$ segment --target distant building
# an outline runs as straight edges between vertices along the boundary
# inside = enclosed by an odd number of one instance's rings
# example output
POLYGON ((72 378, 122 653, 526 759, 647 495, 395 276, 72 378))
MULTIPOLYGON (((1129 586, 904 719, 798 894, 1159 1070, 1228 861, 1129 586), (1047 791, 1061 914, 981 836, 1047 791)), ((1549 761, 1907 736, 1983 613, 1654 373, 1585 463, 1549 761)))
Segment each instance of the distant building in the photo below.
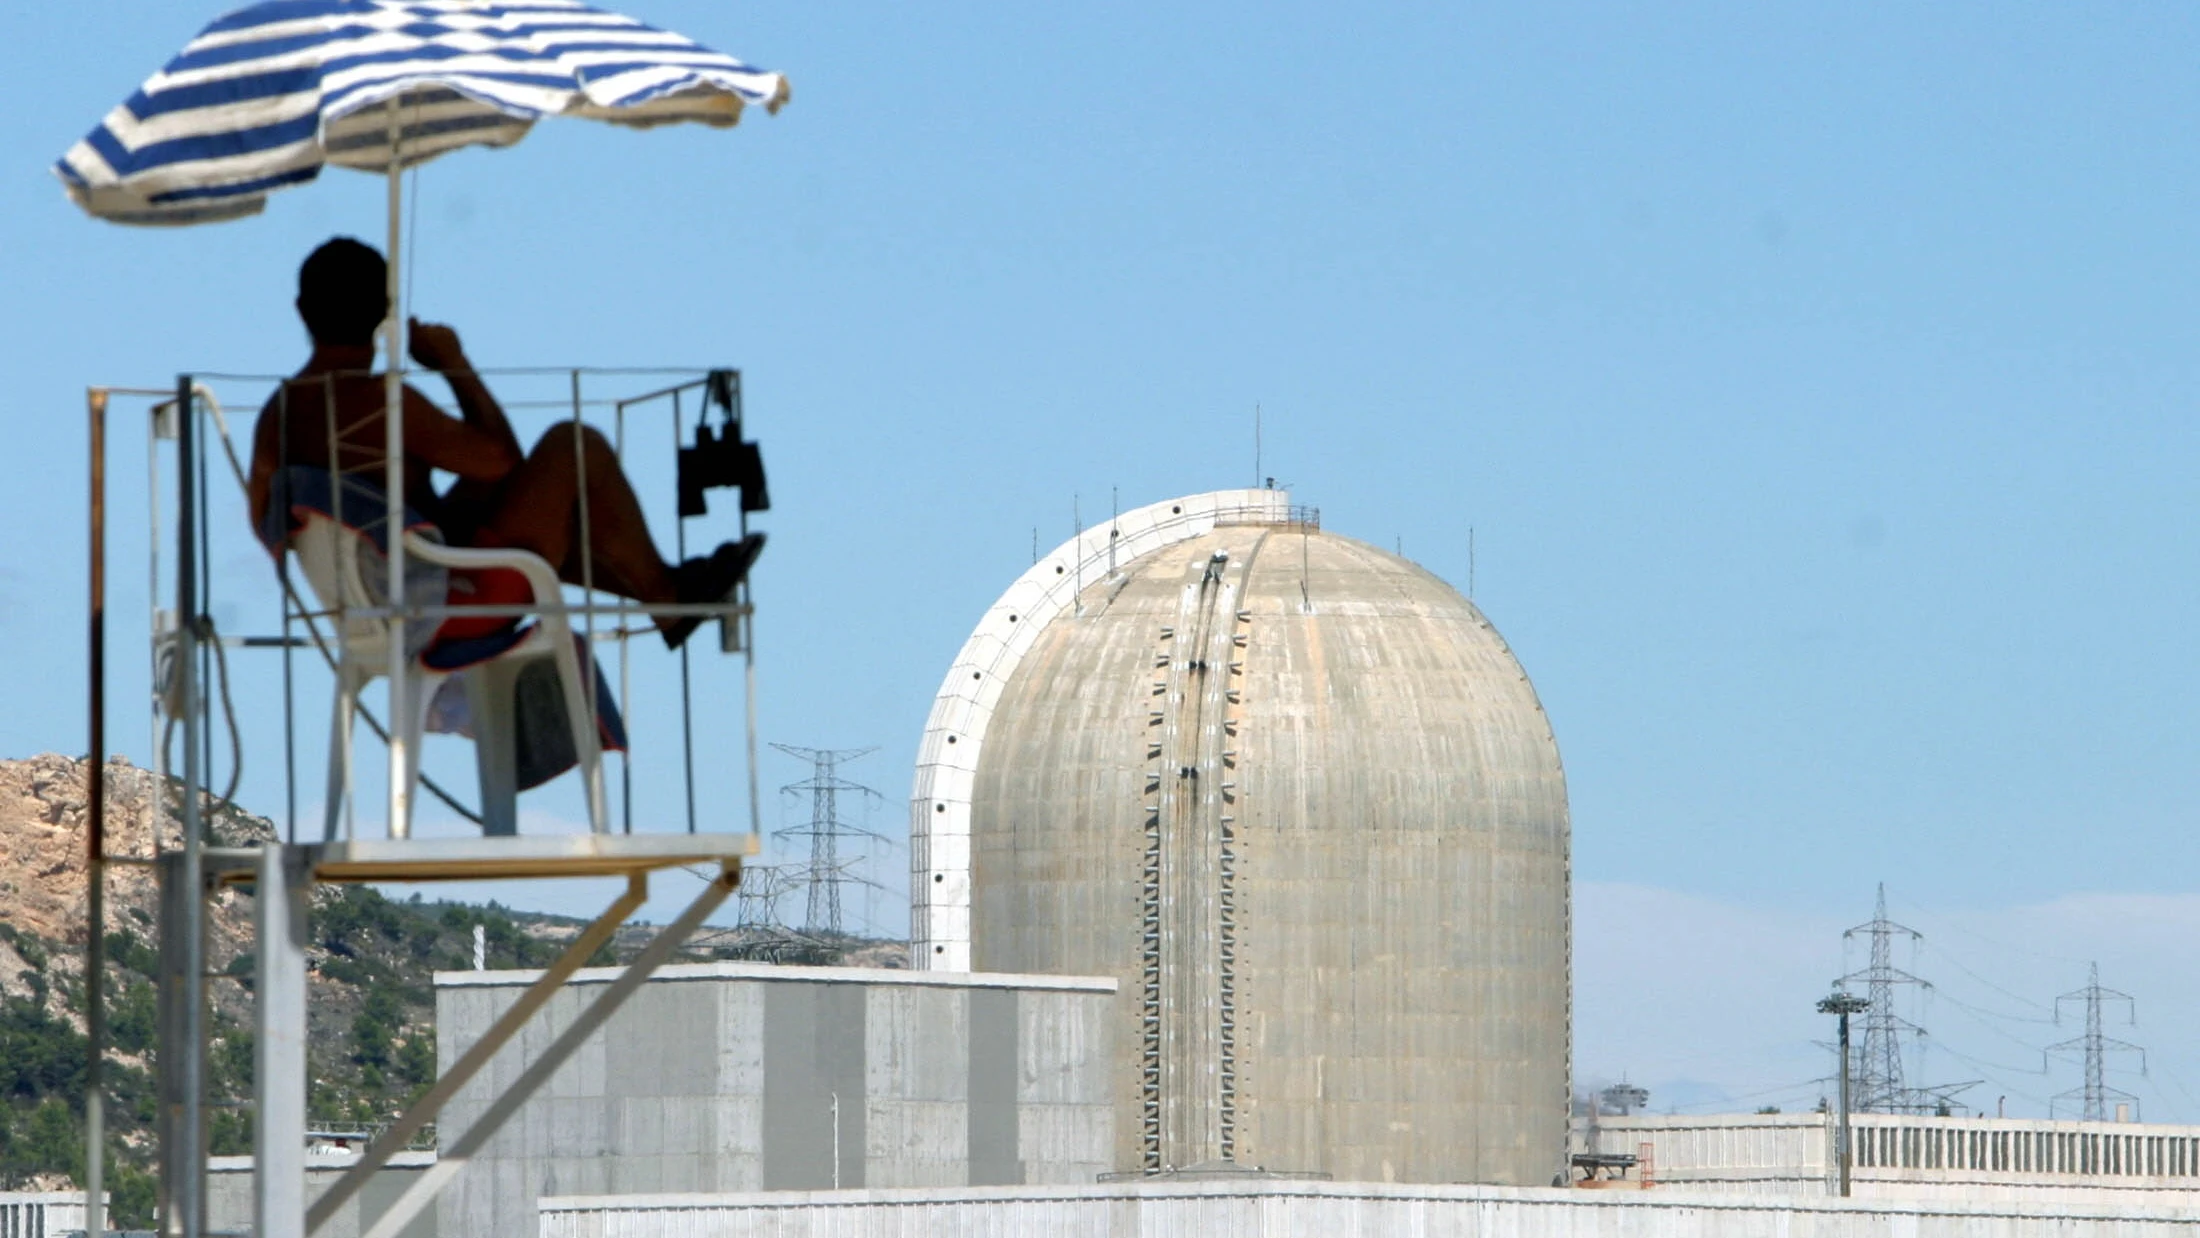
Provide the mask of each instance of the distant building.
MULTIPOLYGON (((437 1198, 435 1233, 470 1238, 535 1238, 538 1196, 1089 1182, 1107 1167, 1114 1134, 1108 1098, 1110 978, 941 974, 879 969, 792 967, 730 962, 663 966, 509 1121, 437 1198)), ((454 1097, 438 1121, 443 1131, 466 1131, 491 1102, 619 972, 585 968, 490 1066, 454 1097)), ((515 1002, 536 972, 456 971, 436 975, 438 1057, 452 1063, 515 1002)))
POLYGON ((82 1191, 69 1192, 0 1192, 0 1238, 60 1238, 72 1232, 81 1234, 86 1222, 85 1195, 82 1191))
MULTIPOLYGON (((312 1238, 356 1238, 437 1159, 432 1151, 400 1151, 315 1234, 312 1238)), ((253 1158, 249 1156, 218 1156, 209 1159, 207 1200, 209 1231, 213 1234, 251 1234, 253 1219, 253 1158)), ((319 1144, 310 1148, 306 1165, 306 1199, 314 1199, 360 1159, 360 1151, 319 1144)), ((439 1238, 436 1210, 430 1207, 401 1231, 398 1238, 439 1238)))
MULTIPOLYGON (((1851 1170, 1853 1197, 1868 1199, 2041 1205, 2092 1204, 2200 1208, 2200 1126, 1961 1117, 1853 1114, 1855 1152, 1851 1170)), ((1655 1189, 1757 1196, 1807 1197, 1831 1193, 1834 1180, 1836 1116, 1810 1113, 1702 1116, 1603 1116, 1581 1130, 1586 1152, 1639 1155, 1655 1189)))

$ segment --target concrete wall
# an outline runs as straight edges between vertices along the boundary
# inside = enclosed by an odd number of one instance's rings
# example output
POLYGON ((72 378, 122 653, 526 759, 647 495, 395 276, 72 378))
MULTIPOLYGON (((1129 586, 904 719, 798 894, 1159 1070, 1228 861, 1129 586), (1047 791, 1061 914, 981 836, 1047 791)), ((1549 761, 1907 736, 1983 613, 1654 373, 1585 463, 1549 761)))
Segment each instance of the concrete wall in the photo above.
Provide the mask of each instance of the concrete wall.
MULTIPOLYGON (((665 966, 535 1096, 438 1198, 441 1233, 530 1236, 539 1195, 1085 1182, 1108 1168, 1113 1131, 1108 1089, 1111 979, 978 975, 726 963, 665 966)), ((534 1061, 617 972, 584 969, 446 1110, 438 1124, 447 1139, 469 1128, 492 1099, 534 1061)), ((453 972, 436 976, 439 1061, 450 1063, 517 999, 533 972, 453 972)))
MULTIPOLYGON (((1867 1114, 1853 1116, 1856 1148, 1850 1172, 1855 1197, 1985 1202, 2124 1203, 2200 1208, 2200 1126, 1867 1114)), ((1655 1180, 1663 1186, 1765 1196, 1825 1193, 1834 1177, 1833 1122, 1826 1114, 1600 1117, 1593 1143, 1597 1151, 1635 1153, 1649 1144, 1655 1180)))
MULTIPOLYGON (((358 1238, 365 1227, 379 1217, 436 1159, 432 1152, 401 1152, 321 1229, 314 1238, 358 1238)), ((254 1225, 253 1161, 251 1156, 210 1158, 208 1186, 208 1228, 215 1233, 251 1233, 254 1225)), ((311 1202, 357 1160, 356 1152, 339 1156, 313 1157, 308 1162, 306 1199, 311 1202)), ((433 1209, 425 1211, 403 1230, 400 1238, 439 1238, 433 1209)))
POLYGON ((82 1231, 86 1221, 83 1191, 71 1192, 0 1192, 0 1238, 57 1238, 71 1231, 82 1231))
POLYGON ((803 1195, 686 1196, 542 1200, 540 1238, 987 1238, 1373 1238, 1390 1235, 1438 1238, 2163 1238, 2192 1232, 2192 1212, 2088 1206, 2041 1207, 1816 1200, 1767 1201, 1658 1191, 1623 1194, 1564 1190, 1287 1182, 840 1192, 803 1195))

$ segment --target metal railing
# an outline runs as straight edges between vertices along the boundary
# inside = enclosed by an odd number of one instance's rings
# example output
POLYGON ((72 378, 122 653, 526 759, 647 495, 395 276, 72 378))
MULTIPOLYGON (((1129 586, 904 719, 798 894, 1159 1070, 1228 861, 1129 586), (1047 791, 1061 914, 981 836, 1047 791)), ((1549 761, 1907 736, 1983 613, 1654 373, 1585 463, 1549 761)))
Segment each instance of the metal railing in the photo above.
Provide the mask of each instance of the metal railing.
MULTIPOLYGON (((347 623, 555 615, 567 620, 588 649, 616 645, 616 666, 603 672, 622 715, 633 716, 630 641, 653 631, 659 618, 689 617, 720 621, 722 649, 743 655, 745 714, 754 732, 754 603, 746 580, 731 601, 711 603, 644 603, 605 594, 597 587, 592 539, 583 537, 576 548, 581 585, 547 605, 440 603, 346 607, 305 593, 288 558, 276 563, 281 608, 276 633, 242 636, 214 632, 206 619, 186 635, 174 609, 154 605, 152 654, 156 688, 153 743, 160 772, 168 772, 166 732, 208 709, 205 688, 223 682, 225 649, 277 650, 281 659, 286 837, 296 842, 299 790, 295 653, 315 649, 333 670, 344 656, 341 629, 347 623), (192 645, 200 709, 187 709, 175 689, 179 652, 192 645)), ((230 488, 212 475, 224 471, 242 488, 252 444, 237 441, 250 427, 229 425, 229 413, 278 404, 288 389, 282 375, 200 374, 187 380, 195 435, 186 436, 176 394, 145 389, 102 388, 108 395, 147 397, 151 411, 146 490, 151 521, 150 584, 154 599, 165 595, 163 578, 188 570, 200 615, 226 608, 238 585, 211 570, 216 546, 236 531, 214 528, 230 488), (169 478, 177 483, 178 524, 191 526, 194 554, 169 562, 164 545, 162 508, 169 478), (172 443, 179 449, 164 469, 160 447, 172 443), (200 446, 186 462, 187 436, 200 446)), ((546 420, 599 422, 622 463, 669 449, 676 458, 695 422, 714 413, 738 426, 743 414, 738 372, 697 368, 520 368, 480 370, 476 376, 497 389, 500 404, 525 437, 525 427, 546 420)), ((678 674, 682 803, 689 833, 697 830, 695 689, 691 648, 681 647, 678 674)), ((622 754, 615 818, 622 833, 634 830, 634 760, 622 754)), ((479 823, 480 813, 425 773, 421 787, 461 817, 479 823)), ((747 739, 749 834, 761 829, 753 732, 747 739)), ((688 519, 675 519, 670 529, 676 561, 687 558, 688 519)), ((584 703, 595 722, 594 662, 584 665, 584 703)), ((374 735, 389 743, 390 728, 363 708, 359 715, 374 735)), ((738 534, 747 536, 747 511, 741 511, 738 534)), ((230 709, 232 749, 241 748, 230 709)))

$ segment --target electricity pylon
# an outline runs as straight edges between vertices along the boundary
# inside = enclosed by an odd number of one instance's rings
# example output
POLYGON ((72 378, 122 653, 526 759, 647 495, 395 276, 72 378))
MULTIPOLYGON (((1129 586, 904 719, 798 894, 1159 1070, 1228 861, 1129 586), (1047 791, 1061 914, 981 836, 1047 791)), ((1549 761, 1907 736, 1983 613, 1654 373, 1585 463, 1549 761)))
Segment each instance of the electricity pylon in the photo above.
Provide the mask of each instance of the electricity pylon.
POLYGON ((811 798, 811 816, 806 824, 776 831, 775 837, 809 839, 810 861, 789 874, 792 880, 808 885, 805 932, 843 935, 842 884, 874 884, 855 874, 854 867, 866 857, 842 853, 844 840, 869 839, 886 843, 884 836, 843 821, 838 814, 838 797, 843 791, 880 799, 877 791, 839 777, 838 766, 874 752, 875 748, 848 750, 814 749, 776 743, 772 747, 813 764, 813 775, 807 780, 783 786, 782 794, 808 793, 811 798))
POLYGON ((1868 1008, 1862 1015, 1862 1035, 1856 1047, 1852 1070, 1853 1112, 1925 1114, 1944 1112, 1956 1107, 1952 1095, 1977 1081, 1917 1088, 1905 1080, 1905 1041, 1925 1038, 1926 1029, 1898 1015, 1894 996, 1899 985, 1931 990, 1931 983, 1893 965, 1893 940, 1905 936, 1914 942, 1922 940, 1922 934, 1888 919, 1883 882, 1878 887, 1873 920, 1845 931, 1844 941, 1862 934, 1869 939, 1869 965, 1836 981, 1837 988, 1848 992, 1861 985, 1868 1008))
POLYGON ((2144 1048, 2105 1036, 2102 1029, 2102 1006, 2109 1001, 2126 1003, 2129 1021, 2135 1024, 2135 1001, 2129 995, 2102 987, 2098 980, 2098 964, 2089 964, 2089 981, 2085 988, 2056 997, 2057 1022, 2064 1002, 2084 1001, 2086 1026, 2084 1035, 2048 1046, 2045 1054, 2082 1051, 2084 1076, 2082 1086, 2051 1097, 2051 1117, 2057 1108, 2074 1099, 2079 1102, 2083 1121, 2108 1121, 2112 1102, 2128 1104, 2136 1117, 2139 1098, 2105 1084, 2105 1059, 2109 1052, 2128 1052, 2140 1054, 2141 1072, 2145 1071, 2144 1048))

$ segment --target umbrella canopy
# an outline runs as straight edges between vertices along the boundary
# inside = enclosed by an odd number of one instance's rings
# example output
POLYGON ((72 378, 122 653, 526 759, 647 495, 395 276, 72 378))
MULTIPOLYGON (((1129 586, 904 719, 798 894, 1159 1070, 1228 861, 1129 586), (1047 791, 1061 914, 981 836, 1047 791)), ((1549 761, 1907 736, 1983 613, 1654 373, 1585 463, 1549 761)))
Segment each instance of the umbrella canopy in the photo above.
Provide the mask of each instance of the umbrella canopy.
MULTIPOLYGON (((97 218, 131 224, 194 224, 255 215, 273 190, 313 180, 327 163, 386 174, 388 185, 385 408, 401 407, 403 318, 399 284, 400 174, 407 167, 461 146, 514 144, 544 115, 571 115, 640 127, 687 121, 730 127, 751 103, 774 111, 789 98, 788 81, 678 36, 574 0, 264 0, 215 21, 55 165, 72 199, 97 218)), ((405 462, 403 417, 384 417, 386 518, 391 528, 402 527, 405 462)), ((392 728, 389 828, 398 837, 409 829, 404 745, 392 728)), ((394 615, 389 668, 391 717, 403 718, 404 647, 394 615)), ((401 537, 388 544, 388 579, 404 580, 405 548, 401 537)), ((178 535, 188 542, 193 514, 186 510, 178 535)))
POLYGON ((637 20, 571 0, 494 3, 487 0, 266 0, 216 20, 56 164, 55 170, 78 205, 99 218, 134 224, 192 224, 254 215, 274 189, 313 180, 326 163, 380 173, 411 165, 461 146, 514 144, 544 115, 571 115, 640 127, 690 121, 729 127, 751 103, 775 112, 790 96, 786 79, 637 20))

